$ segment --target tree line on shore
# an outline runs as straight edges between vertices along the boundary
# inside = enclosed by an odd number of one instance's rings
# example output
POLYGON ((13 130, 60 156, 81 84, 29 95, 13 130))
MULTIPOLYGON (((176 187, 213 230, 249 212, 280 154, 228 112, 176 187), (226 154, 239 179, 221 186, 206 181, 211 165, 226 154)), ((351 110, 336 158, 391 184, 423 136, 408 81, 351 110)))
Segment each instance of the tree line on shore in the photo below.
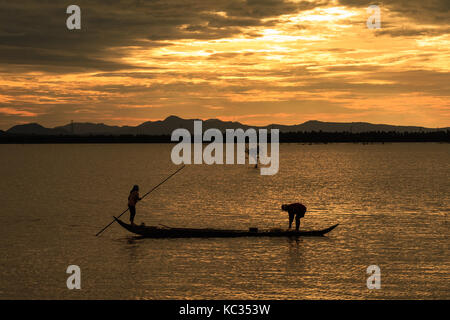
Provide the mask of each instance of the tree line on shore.
MULTIPOLYGON (((379 131, 355 133, 349 132, 324 132, 320 131, 302 132, 280 132, 280 143, 379 143, 402 142, 450 142, 450 130, 444 131, 420 132, 397 132, 393 131, 387 132, 379 131)), ((72 135, 68 134, 56 135, 42 135, 8 134, 4 133, 0 135, 0 143, 5 144, 62 143, 175 143, 178 141, 171 141, 171 135, 72 135)), ((270 141, 270 135, 267 140, 270 141)))

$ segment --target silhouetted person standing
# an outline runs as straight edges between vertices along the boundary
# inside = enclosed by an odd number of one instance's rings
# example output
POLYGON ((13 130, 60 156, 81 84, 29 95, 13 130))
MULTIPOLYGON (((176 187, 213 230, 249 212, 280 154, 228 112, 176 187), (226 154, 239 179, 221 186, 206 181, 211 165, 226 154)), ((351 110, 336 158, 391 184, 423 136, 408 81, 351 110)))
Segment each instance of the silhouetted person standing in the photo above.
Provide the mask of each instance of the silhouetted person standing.
POLYGON ((139 187, 138 185, 134 185, 128 197, 128 206, 130 213, 130 220, 131 224, 134 224, 134 218, 136 213, 136 209, 135 207, 137 202, 142 199, 139 196, 139 187))
POLYGON ((296 227, 296 231, 299 231, 300 223, 300 219, 304 217, 305 214, 307 209, 303 204, 299 203, 294 203, 290 204, 283 204, 281 208, 283 211, 287 211, 289 215, 289 229, 291 229, 294 218, 295 216, 296 227))

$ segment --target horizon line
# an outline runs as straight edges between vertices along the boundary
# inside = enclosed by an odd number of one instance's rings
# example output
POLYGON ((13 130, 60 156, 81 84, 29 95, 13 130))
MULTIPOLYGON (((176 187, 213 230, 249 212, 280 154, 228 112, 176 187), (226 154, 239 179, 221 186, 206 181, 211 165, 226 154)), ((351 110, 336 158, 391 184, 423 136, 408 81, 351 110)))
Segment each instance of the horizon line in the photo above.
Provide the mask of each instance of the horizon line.
POLYGON ((347 122, 327 121, 313 119, 298 123, 292 124, 271 123, 264 125, 253 125, 247 124, 243 122, 232 120, 223 120, 219 118, 183 118, 179 116, 175 115, 170 115, 162 119, 155 120, 153 119, 144 121, 136 125, 131 125, 127 124, 121 125, 108 124, 103 122, 78 122, 72 121, 65 124, 48 127, 43 125, 38 122, 30 122, 22 123, 14 125, 7 129, 0 129, 5 132, 9 130, 14 127, 24 125, 36 124, 44 128, 53 129, 73 124, 85 124, 104 125, 112 127, 136 127, 145 123, 150 122, 163 122, 169 118, 174 117, 178 118, 182 120, 189 120, 193 121, 198 120, 204 121, 213 120, 218 120, 225 123, 228 122, 241 124, 245 126, 252 127, 266 127, 275 125, 282 126, 295 126, 304 124, 308 122, 332 123, 337 124, 362 124, 379 125, 383 125, 399 127, 413 127, 429 129, 442 129, 449 128, 450 126, 440 127, 427 127, 419 125, 405 125, 382 123, 375 123, 363 121, 351 121, 347 122))

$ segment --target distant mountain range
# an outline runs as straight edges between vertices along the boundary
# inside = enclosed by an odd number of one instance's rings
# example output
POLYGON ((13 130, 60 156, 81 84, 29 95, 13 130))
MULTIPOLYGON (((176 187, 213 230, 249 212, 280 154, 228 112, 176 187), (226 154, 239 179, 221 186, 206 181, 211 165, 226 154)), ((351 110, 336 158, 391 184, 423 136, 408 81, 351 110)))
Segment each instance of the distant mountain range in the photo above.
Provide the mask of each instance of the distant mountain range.
MULTIPOLYGON (((159 121, 148 121, 136 126, 111 126, 100 123, 73 123, 53 128, 46 128, 36 123, 32 123, 14 126, 5 132, 0 130, 0 135, 8 134, 15 135, 119 135, 170 135, 176 128, 184 128, 193 133, 193 121, 199 119, 185 119, 175 116, 169 116, 165 120, 159 121)), ((308 121, 304 123, 295 125, 285 125, 273 124, 266 126, 251 126, 239 123, 239 122, 223 121, 216 119, 203 120, 203 131, 212 128, 216 128, 220 130, 241 128, 245 130, 249 128, 257 128, 278 129, 282 132, 310 132, 314 131, 331 132, 350 132, 354 133, 369 132, 431 132, 444 130, 445 131, 450 130, 450 127, 440 128, 429 128, 414 126, 397 126, 382 124, 374 124, 362 122, 341 123, 335 122, 308 121)))

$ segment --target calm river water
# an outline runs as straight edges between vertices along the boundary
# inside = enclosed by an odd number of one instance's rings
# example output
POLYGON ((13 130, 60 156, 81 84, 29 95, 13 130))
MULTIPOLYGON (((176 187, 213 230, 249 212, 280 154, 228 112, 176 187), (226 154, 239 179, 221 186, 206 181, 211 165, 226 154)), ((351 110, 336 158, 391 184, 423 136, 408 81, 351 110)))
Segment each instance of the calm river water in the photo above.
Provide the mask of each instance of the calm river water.
POLYGON ((133 184, 141 185, 141 195, 178 168, 170 160, 171 145, 167 144, 0 145, 0 207, 1 243, 0 298, 5 299, 407 299, 450 299, 449 213, 450 209, 450 148, 448 144, 415 144, 333 144, 323 145, 281 144, 280 149, 280 171, 275 176, 262 176, 251 165, 190 165, 138 204, 136 222, 157 225, 246 229, 253 226, 261 228, 287 227, 287 214, 278 210, 282 203, 300 201, 309 208, 302 222, 303 229, 317 229, 340 223, 327 237, 294 239, 278 238, 194 239, 138 239, 114 223, 100 238, 93 235, 125 209, 128 193, 133 184), (66 268, 73 264, 81 267, 81 290, 68 290, 66 268), (378 265, 381 270, 381 290, 369 290, 366 285, 368 265, 378 265))

